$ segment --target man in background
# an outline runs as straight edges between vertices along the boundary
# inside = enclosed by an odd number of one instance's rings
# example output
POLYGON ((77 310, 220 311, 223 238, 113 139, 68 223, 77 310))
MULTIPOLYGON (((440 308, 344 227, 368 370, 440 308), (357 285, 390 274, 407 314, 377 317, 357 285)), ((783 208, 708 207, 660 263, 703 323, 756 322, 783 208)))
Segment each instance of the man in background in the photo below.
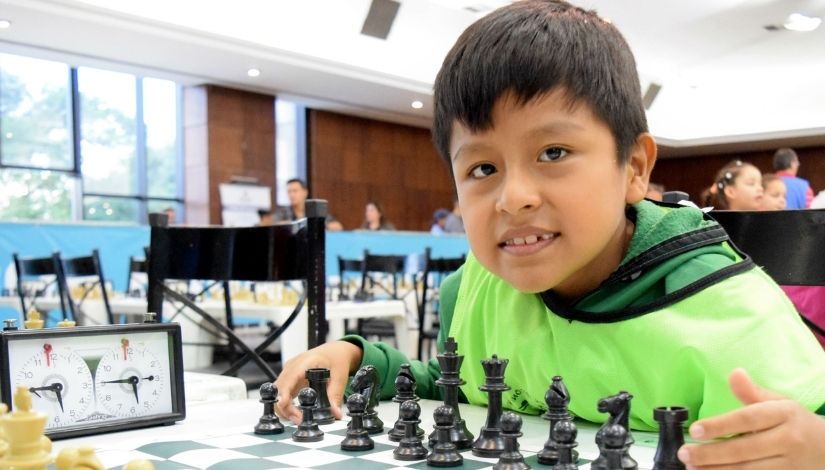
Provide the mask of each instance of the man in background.
POLYGON ((790 148, 780 148, 775 153, 773 159, 773 167, 777 176, 781 177, 784 182, 787 189, 786 200, 786 209, 800 209, 809 208, 813 199, 813 192, 808 181, 797 176, 800 163, 796 152, 790 148))
MULTIPOLYGON (((298 178, 294 178, 287 181, 287 194, 290 204, 289 206, 279 206, 276 208, 274 218, 276 222, 293 221, 306 217, 305 210, 305 202, 309 194, 307 187, 304 181, 298 178)), ((343 230, 342 224, 338 221, 332 215, 328 214, 326 220, 326 229, 332 231, 343 230)))

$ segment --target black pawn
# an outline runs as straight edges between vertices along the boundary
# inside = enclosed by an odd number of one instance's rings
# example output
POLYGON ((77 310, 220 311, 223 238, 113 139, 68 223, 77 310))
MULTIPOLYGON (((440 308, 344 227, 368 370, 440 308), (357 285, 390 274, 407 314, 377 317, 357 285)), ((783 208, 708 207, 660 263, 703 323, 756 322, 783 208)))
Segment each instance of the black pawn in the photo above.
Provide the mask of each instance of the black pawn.
POLYGON ((316 407, 313 412, 313 417, 316 423, 321 424, 329 424, 334 422, 335 420, 331 410, 331 405, 327 393, 327 389, 330 378, 330 373, 329 369, 323 368, 311 368, 306 370, 305 376, 309 383, 309 387, 316 391, 318 397, 316 407))
POLYGON ((264 406, 264 411, 254 429, 254 434, 278 434, 284 432, 284 427, 274 412, 275 403, 277 403, 277 390, 271 382, 266 382, 260 386, 260 401, 264 406))
POLYGON ((302 421, 292 435, 292 439, 297 442, 314 442, 323 440, 324 432, 319 429, 318 424, 314 421, 313 412, 317 399, 317 393, 311 388, 307 387, 300 390, 298 396, 299 406, 302 410, 302 421))
POLYGON ((532 468, 526 464, 522 455, 519 451, 519 447, 517 439, 522 436, 521 430, 522 420, 520 416, 512 412, 503 412, 500 419, 501 435, 504 441, 504 450, 501 454, 498 461, 493 467, 494 470, 526 470, 532 468))
POLYGON ((605 427, 603 431, 601 443, 599 446, 599 457, 604 463, 603 470, 623 470, 622 463, 624 453, 624 449, 627 432, 620 424, 614 424, 605 427))
POLYGON ((452 467, 462 465, 463 461, 463 457, 458 453, 456 445, 451 440, 450 434, 454 424, 455 414, 452 407, 448 405, 441 405, 435 409, 434 414, 435 441, 432 452, 427 457, 427 465, 435 467, 452 467))
MULTIPOLYGON (((410 369, 410 364, 406 363, 400 366, 399 372, 395 380, 396 394, 391 401, 399 403, 399 417, 392 428, 388 433, 389 440, 395 442, 399 442, 405 437, 405 427, 402 421, 401 412, 401 408, 405 402, 409 400, 418 401, 418 397, 415 395, 416 385, 415 378, 410 369)), ((419 427, 416 427, 416 433, 423 438, 424 430, 419 427)))
MULTIPOLYGON (((558 460, 558 450, 552 432, 557 423, 563 421, 573 421, 568 409, 570 400, 570 396, 561 376, 554 376, 552 382, 545 395, 545 402, 548 407, 548 411, 541 417, 550 421, 549 430, 549 436, 542 449, 537 455, 538 462, 543 465, 555 465, 558 460)), ((578 452, 573 450, 573 461, 578 460, 578 452)))
POLYGON ((427 458, 428 450, 422 445, 423 432, 419 435, 417 431, 420 420, 420 407, 416 401, 412 400, 407 400, 400 405, 399 418, 404 428, 404 435, 401 440, 399 445, 393 452, 393 457, 398 460, 406 461, 421 460, 427 458))
POLYGON ((659 425, 659 434, 658 445, 654 459, 654 465, 653 470, 685 470, 685 465, 678 459, 677 454, 678 451, 684 443, 684 432, 683 425, 687 421, 689 413, 687 408, 683 407, 659 407, 654 409, 654 418, 659 425))
POLYGON ((363 415, 367 405, 367 399, 359 394, 355 393, 348 397, 347 402, 348 416, 350 416, 351 420, 347 428, 346 435, 340 446, 342 450, 349 451, 362 451, 374 449, 374 442, 370 437, 363 424, 363 415))
POLYGON ((552 433, 558 449, 558 463, 552 468, 555 470, 578 470, 576 457, 574 455, 574 449, 577 445, 575 440, 577 435, 577 429, 575 425, 572 421, 561 421, 554 426, 552 433))
POLYGON ((500 420, 503 408, 502 403, 502 393, 511 389, 504 382, 504 373, 509 361, 505 359, 499 359, 495 354, 491 358, 480 361, 485 373, 485 383, 479 386, 480 390, 487 392, 488 396, 487 417, 485 424, 481 429, 478 437, 472 445, 472 454, 483 457, 493 457, 500 456, 505 449, 505 443, 501 433, 500 420))

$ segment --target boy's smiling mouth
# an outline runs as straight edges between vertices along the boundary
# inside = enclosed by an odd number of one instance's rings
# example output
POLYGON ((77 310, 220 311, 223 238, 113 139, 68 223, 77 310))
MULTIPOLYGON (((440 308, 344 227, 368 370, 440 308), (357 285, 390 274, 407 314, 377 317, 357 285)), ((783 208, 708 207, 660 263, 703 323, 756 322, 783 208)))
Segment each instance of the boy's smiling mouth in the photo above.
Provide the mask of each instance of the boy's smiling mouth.
POLYGON ((497 246, 510 254, 521 255, 525 255, 534 253, 542 249, 552 243, 561 234, 557 232, 550 232, 535 230, 534 228, 533 233, 528 234, 518 233, 504 234, 508 237, 497 246))

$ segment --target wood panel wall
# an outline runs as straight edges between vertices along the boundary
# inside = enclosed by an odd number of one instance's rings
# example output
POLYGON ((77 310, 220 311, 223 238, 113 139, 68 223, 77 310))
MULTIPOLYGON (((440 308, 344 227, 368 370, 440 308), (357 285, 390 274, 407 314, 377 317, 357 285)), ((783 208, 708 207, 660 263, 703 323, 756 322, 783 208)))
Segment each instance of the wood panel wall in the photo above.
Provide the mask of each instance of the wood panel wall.
POLYGON ((188 87, 184 90, 184 171, 186 219, 186 224, 221 224, 221 206, 218 188, 220 184, 229 182, 233 176, 257 178, 259 184, 273 188, 271 204, 275 204, 275 139, 274 96, 230 89, 212 85, 188 87))
POLYGON ((399 230, 430 230, 433 212, 440 207, 451 209, 454 190, 448 167, 441 159, 432 144, 429 130, 311 109, 308 113, 307 147, 308 151, 308 182, 312 197, 328 199, 331 213, 349 230, 359 228, 364 221, 365 204, 369 201, 378 201, 384 208, 386 216, 399 230))
MULTIPOLYGON (((690 196, 692 201, 699 203, 702 191, 711 185, 718 170, 732 160, 739 159, 753 164, 764 173, 773 173, 772 160, 774 150, 734 153, 715 155, 698 155, 686 157, 659 159, 655 166, 652 174, 651 181, 663 184, 667 190, 679 190, 687 192, 690 196)), ((795 148, 800 161, 799 177, 808 179, 815 194, 819 191, 825 189, 825 147, 795 148)))

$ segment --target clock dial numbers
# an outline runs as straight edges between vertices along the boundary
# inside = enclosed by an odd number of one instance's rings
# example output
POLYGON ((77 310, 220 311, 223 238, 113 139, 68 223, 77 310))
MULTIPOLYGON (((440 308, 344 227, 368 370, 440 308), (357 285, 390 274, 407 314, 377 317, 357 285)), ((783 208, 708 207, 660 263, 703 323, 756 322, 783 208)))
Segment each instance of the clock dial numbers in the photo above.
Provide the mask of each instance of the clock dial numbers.
POLYGON ((117 417, 130 417, 151 414, 165 390, 166 385, 162 379, 167 375, 164 364, 150 351, 138 345, 131 345, 125 337, 118 348, 109 350, 101 359, 97 367, 95 383, 97 402, 105 410, 117 417))
POLYGON ((75 352, 66 348, 60 350, 47 341, 38 352, 25 359, 14 375, 15 383, 27 387, 32 394, 33 409, 46 413, 49 417, 47 428, 55 428, 76 422, 86 414, 86 410, 93 403, 93 382, 91 373, 85 361, 75 352))

